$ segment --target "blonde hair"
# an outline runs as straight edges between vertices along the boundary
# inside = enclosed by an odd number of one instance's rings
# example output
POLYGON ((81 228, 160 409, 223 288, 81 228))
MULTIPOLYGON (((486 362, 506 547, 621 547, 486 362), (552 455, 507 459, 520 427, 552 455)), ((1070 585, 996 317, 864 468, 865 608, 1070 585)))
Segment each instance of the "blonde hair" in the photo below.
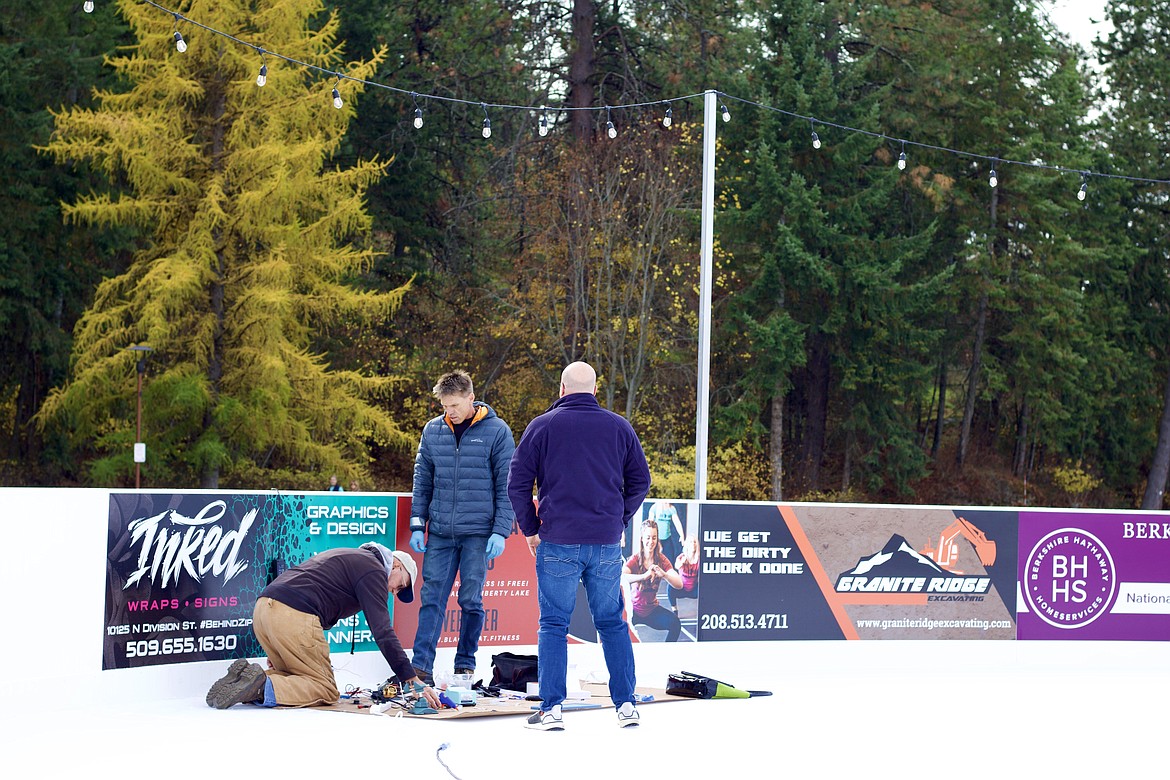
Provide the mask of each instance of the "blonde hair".
POLYGON ((641 525, 638 553, 638 558, 644 570, 648 571, 652 566, 658 562, 658 558, 661 553, 661 542, 658 535, 658 528, 656 522, 646 522, 641 525), (648 559, 647 555, 645 541, 645 535, 648 530, 652 530, 654 534, 654 544, 648 559))

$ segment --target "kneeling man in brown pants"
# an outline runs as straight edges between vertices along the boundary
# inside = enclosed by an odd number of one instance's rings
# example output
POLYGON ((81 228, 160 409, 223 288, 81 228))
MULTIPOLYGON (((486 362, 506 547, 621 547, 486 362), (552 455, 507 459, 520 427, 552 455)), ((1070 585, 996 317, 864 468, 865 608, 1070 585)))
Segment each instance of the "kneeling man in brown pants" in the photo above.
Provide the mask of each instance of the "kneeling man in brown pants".
POLYGON ((206 697, 207 705, 221 710, 239 703, 298 707, 335 703, 339 697, 324 630, 362 610, 377 645, 397 677, 434 707, 439 708, 438 695, 418 678, 392 626, 387 603, 392 592, 405 604, 413 601, 418 569, 411 556, 372 542, 357 548, 337 548, 316 555, 284 572, 262 591, 254 608, 253 629, 271 664, 268 670, 240 658, 231 665, 227 674, 212 685, 206 697))

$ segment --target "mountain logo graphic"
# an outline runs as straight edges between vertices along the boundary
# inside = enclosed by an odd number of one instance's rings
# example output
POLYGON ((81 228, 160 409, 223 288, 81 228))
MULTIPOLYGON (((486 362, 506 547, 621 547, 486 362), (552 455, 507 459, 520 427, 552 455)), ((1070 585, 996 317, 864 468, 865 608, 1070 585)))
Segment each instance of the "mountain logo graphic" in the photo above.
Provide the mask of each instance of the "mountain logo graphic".
POLYGON ((900 535, 894 533, 879 552, 860 559, 853 568, 840 574, 836 580, 835 589, 838 593, 944 593, 984 594, 990 591, 991 579, 985 576, 968 576, 948 571, 933 559, 918 552, 900 535))

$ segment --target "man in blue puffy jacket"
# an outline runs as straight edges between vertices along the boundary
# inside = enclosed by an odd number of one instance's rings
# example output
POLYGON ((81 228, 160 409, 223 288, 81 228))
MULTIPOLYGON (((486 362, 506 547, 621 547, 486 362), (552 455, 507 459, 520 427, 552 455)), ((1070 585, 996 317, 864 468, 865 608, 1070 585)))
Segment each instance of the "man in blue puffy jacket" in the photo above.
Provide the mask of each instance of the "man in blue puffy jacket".
POLYGON ((475 401, 473 382, 464 370, 444 374, 432 390, 444 411, 424 425, 414 466, 410 547, 418 553, 424 553, 420 609, 411 662, 420 678, 429 683, 433 681, 432 673, 438 640, 442 630, 447 601, 457 574, 460 580, 458 599, 461 615, 454 667, 455 674, 474 674, 476 654, 485 616, 481 599, 487 563, 503 552, 505 539, 512 531, 514 515, 507 492, 507 475, 515 444, 510 427, 486 404, 475 401))

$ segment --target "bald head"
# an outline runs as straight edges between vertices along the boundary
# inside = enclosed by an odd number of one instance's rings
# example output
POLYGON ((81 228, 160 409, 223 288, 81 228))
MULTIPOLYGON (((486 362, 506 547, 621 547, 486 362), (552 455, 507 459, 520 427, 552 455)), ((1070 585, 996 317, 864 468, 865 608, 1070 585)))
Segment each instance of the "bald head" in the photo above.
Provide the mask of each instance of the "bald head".
POLYGON ((561 396, 577 393, 586 393, 593 394, 596 390, 596 372, 588 363, 578 361, 570 364, 563 370, 561 378, 561 396))

